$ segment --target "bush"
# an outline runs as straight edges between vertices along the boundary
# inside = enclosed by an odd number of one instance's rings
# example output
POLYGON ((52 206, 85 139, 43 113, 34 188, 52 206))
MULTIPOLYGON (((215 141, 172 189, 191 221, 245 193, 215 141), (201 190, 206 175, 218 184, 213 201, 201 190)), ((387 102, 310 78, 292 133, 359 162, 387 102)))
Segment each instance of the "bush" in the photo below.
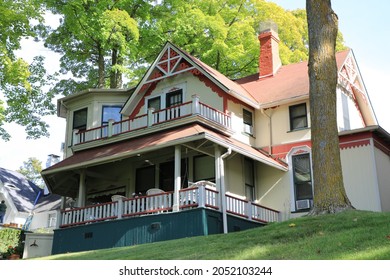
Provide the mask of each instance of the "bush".
POLYGON ((23 231, 16 229, 12 229, 9 228, 5 229, 1 229, 0 232, 0 253, 3 257, 3 258, 8 256, 11 252, 16 251, 22 258, 24 247, 24 242, 25 236, 23 231))

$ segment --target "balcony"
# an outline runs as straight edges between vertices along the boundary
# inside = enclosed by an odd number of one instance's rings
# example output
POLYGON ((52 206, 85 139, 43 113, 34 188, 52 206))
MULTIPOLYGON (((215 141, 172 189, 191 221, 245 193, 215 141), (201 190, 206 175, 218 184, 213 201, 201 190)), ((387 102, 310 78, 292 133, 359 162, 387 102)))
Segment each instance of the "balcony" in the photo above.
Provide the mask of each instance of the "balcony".
MULTIPOLYGON (((131 198, 127 198, 123 197, 115 201, 85 207, 62 210, 59 228, 64 228, 106 221, 150 215, 155 215, 173 212, 174 192, 161 192, 161 193, 131 198)), ((220 193, 212 182, 201 181, 188 188, 180 190, 178 199, 179 207, 179 211, 194 208, 206 208, 221 211, 221 206, 220 193)), ((271 222, 275 222, 279 220, 279 212, 247 200, 242 199, 231 194, 225 194, 226 208, 226 213, 244 219, 265 224, 271 222)))
POLYGON ((157 130, 164 129, 168 127, 173 127, 194 122, 200 122, 208 126, 213 128, 226 135, 232 135, 231 116, 227 114, 209 106, 199 101, 199 96, 193 95, 191 101, 157 111, 152 108, 148 109, 148 113, 137 117, 116 122, 111 121, 106 125, 82 131, 73 130, 73 146, 85 144, 104 139, 114 141, 119 141, 128 138, 150 133, 157 130))

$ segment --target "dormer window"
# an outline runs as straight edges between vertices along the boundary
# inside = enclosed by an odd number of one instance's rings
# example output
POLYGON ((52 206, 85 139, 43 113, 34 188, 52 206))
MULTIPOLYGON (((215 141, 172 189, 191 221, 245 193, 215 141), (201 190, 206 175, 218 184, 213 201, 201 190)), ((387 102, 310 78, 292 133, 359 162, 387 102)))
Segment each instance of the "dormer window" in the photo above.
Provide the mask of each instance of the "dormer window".
POLYGON ((289 107, 290 121, 290 129, 291 131, 296 130, 303 129, 308 127, 308 121, 307 114, 306 103, 296 105, 292 106, 289 107))
POLYGON ((244 132, 250 135, 253 135, 253 117, 252 112, 245 109, 243 109, 243 118, 244 128, 244 132))

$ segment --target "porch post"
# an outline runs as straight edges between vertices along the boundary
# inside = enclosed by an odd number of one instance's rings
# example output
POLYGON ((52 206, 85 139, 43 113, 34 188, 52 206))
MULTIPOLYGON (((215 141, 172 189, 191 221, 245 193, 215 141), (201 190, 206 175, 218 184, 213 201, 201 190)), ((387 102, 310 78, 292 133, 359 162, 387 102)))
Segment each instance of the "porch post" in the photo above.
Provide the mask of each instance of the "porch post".
POLYGON ((154 124, 154 120, 153 113, 154 113, 155 109, 151 107, 152 108, 148 108, 147 115, 147 126, 149 127, 153 125, 154 124))
POLYGON ((221 151, 219 146, 215 144, 215 166, 216 186, 218 191, 220 195, 220 206, 222 214, 223 227, 223 231, 224 233, 228 233, 227 221, 226 204, 225 190, 224 169, 224 165, 223 156, 221 155, 221 151))
POLYGON ((85 206, 86 194, 86 182, 85 184, 86 174, 85 169, 83 169, 80 174, 79 181, 79 190, 77 204, 78 202, 78 207, 83 207, 85 206))
POLYGON ((181 146, 176 144, 175 149, 175 153, 174 172, 174 188, 173 207, 173 212, 177 212, 181 209, 180 208, 179 191, 181 187, 181 146))
POLYGON ((191 96, 192 98, 192 113, 193 115, 201 113, 200 112, 199 96, 195 94, 191 96))

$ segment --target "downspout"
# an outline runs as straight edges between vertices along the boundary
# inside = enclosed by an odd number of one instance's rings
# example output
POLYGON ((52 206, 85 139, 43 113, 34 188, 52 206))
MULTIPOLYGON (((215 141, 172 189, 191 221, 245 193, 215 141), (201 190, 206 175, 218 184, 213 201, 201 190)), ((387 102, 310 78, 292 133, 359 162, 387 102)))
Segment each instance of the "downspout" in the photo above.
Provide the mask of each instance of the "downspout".
POLYGON ((221 181, 221 197, 222 195, 221 204, 222 215, 223 225, 223 229, 224 233, 228 233, 227 219, 226 204, 226 198, 225 196, 226 192, 225 188, 224 169, 224 159, 226 159, 232 152, 231 148, 229 147, 227 151, 222 156, 221 154, 221 159, 220 163, 221 163, 220 167, 221 181))
POLYGON ((44 190, 40 190, 38 193, 34 202, 33 205, 31 212, 30 211, 29 215, 26 220, 25 223, 22 228, 24 230, 29 230, 30 225, 34 216, 34 211, 36 204, 37 204, 40 197, 43 191, 44 190))
POLYGON ((269 121, 269 140, 268 151, 268 155, 272 155, 272 141, 273 143, 272 134, 272 112, 270 115, 266 114, 265 110, 262 107, 261 112, 261 113, 267 117, 268 117, 269 121))

